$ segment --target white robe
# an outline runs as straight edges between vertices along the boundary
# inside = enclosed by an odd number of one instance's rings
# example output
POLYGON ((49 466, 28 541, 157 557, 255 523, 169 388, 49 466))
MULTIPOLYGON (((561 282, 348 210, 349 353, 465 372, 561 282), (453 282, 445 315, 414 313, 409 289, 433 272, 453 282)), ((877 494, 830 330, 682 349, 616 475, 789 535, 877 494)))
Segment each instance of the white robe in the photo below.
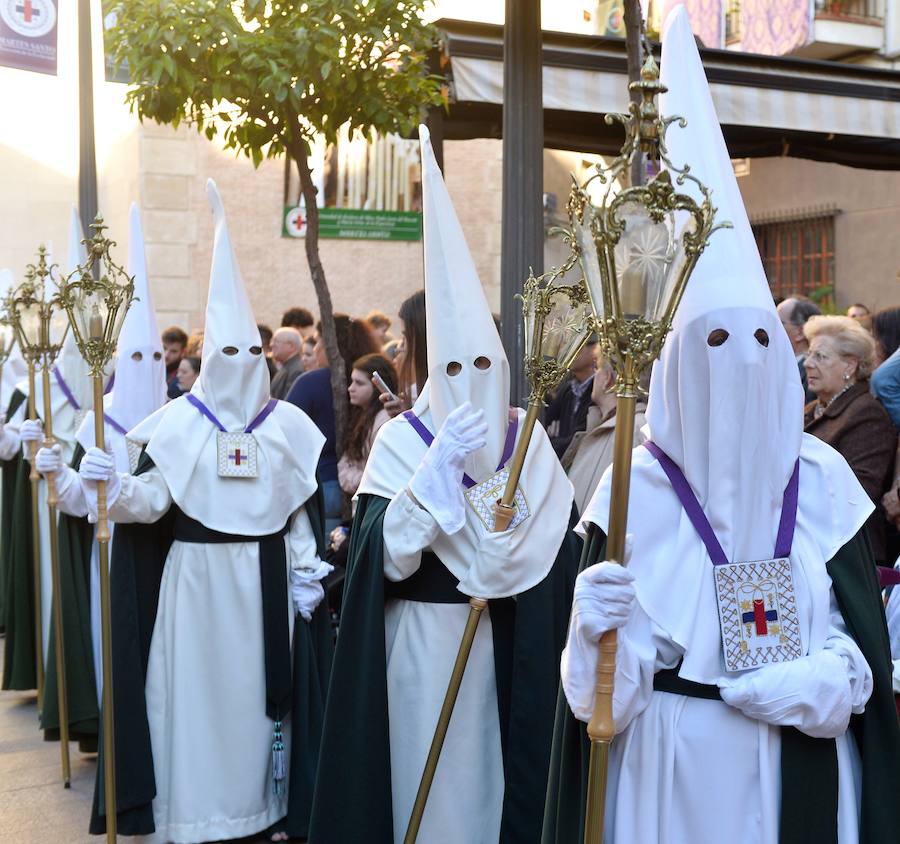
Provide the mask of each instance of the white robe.
MULTIPOLYGON (((403 840, 468 614, 469 604, 442 604, 392 599, 385 604, 385 631, 394 841, 403 840)), ((479 623, 421 825, 418 840, 435 844, 494 842, 498 841, 505 787, 490 614, 486 608, 479 623)), ((415 505, 404 493, 390 503, 384 517, 385 576, 392 581, 403 581, 419 568, 422 552, 441 532, 431 515, 415 505)))
MULTIPOLYGON (((407 579, 420 567, 422 550, 431 550, 459 582, 458 590, 465 595, 492 598, 515 596, 540 583, 551 570, 565 533, 572 502, 572 489, 540 425, 534 429, 520 483, 533 514, 513 530, 490 534, 467 504, 465 526, 454 535, 445 535, 431 514, 414 503, 403 490, 428 448, 403 416, 384 424, 378 433, 358 492, 390 499, 383 525, 385 577, 396 582, 407 579)), ((385 604, 385 633, 394 838, 403 839, 469 611, 468 604, 443 604, 393 599, 385 604)), ((486 608, 480 620, 419 833, 419 841, 440 844, 463 842, 493 844, 499 837, 505 787, 490 612, 486 608)), ((427 429, 436 429, 425 389, 415 411, 427 429)), ((524 411, 519 411, 520 433, 524 411)))
MULTIPOLYGON (((175 540, 166 558, 151 644, 145 690, 157 794, 152 804, 156 833, 141 840, 149 844, 204 842, 248 836, 265 829, 287 814, 287 795, 274 795, 271 767, 273 723, 266 715, 266 690, 258 545, 254 542, 227 544, 186 543, 175 540)), ((117 522, 154 522, 167 512, 173 501, 160 472, 155 468, 137 477, 128 475, 122 479, 122 492, 110 509, 110 517, 117 522)), ((304 507, 294 513, 285 541, 289 568, 316 564, 316 543, 304 507)), ((290 734, 286 723, 285 744, 289 759, 290 734)), ((293 609, 289 606, 289 626, 293 629, 293 609)))
MULTIPOLYGON (((693 528, 659 463, 641 446, 634 451, 628 519, 628 532, 635 531, 629 568, 634 574, 638 609, 619 632, 613 710, 617 733, 612 745, 606 807, 606 844, 682 844, 686 842, 727 842, 731 844, 777 844, 780 812, 780 728, 749 718, 724 703, 652 690, 654 672, 681 664, 680 677, 700 683, 726 686, 730 677, 724 670, 711 564, 702 541, 693 528)), ((800 454, 800 497, 791 560, 803 646, 809 654, 829 648, 843 658, 848 675, 852 712, 862 713, 872 689, 871 673, 862 654, 847 633, 833 598, 825 564, 863 525, 872 507, 846 463, 827 444, 804 434, 800 454)), ((839 839, 842 844, 857 844, 860 776, 858 753, 851 733, 837 739, 839 771, 839 839)), ((611 480, 607 472, 584 515, 582 527, 591 522, 606 530, 611 480)), ((571 700, 580 696, 571 689, 593 684, 593 662, 587 679, 569 672, 573 661, 563 656, 563 684, 571 700)))

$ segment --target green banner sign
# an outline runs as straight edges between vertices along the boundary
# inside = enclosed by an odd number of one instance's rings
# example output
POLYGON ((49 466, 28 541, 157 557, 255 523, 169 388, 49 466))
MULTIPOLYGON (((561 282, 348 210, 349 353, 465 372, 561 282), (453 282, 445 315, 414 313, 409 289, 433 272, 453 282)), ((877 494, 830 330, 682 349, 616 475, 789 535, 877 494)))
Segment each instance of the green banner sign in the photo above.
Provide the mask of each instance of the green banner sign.
MULTIPOLYGON (((350 239, 408 241, 419 241, 422 236, 422 214, 418 212, 377 211, 337 208, 321 208, 319 212, 319 237, 325 239, 350 239)), ((295 207, 286 206, 284 210, 282 236, 300 238, 304 237, 306 232, 306 215, 304 206, 295 207)))

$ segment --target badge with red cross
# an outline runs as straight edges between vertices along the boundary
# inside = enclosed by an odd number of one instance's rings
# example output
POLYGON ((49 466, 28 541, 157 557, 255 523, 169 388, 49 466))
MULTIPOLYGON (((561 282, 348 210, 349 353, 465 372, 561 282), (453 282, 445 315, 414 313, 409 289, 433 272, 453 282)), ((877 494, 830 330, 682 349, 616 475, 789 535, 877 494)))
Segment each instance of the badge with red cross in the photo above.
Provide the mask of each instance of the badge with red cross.
POLYGON ((253 433, 233 432, 224 432, 220 431, 217 435, 218 459, 218 476, 225 478, 258 478, 257 453, 257 443, 253 433))
POLYGON ((740 671, 764 665, 793 660, 803 655, 798 614, 790 560, 783 558, 763 561, 715 565, 715 579, 725 664, 728 671, 740 671))

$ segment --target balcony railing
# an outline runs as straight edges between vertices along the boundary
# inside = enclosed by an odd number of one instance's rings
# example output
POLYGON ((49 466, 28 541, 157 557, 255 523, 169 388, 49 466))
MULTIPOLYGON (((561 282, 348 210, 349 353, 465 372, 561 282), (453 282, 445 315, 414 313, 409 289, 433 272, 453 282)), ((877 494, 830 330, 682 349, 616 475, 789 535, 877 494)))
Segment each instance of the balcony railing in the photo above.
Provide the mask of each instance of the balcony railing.
POLYGON ((870 23, 883 21, 885 13, 885 0, 816 0, 816 17, 854 22, 870 23))

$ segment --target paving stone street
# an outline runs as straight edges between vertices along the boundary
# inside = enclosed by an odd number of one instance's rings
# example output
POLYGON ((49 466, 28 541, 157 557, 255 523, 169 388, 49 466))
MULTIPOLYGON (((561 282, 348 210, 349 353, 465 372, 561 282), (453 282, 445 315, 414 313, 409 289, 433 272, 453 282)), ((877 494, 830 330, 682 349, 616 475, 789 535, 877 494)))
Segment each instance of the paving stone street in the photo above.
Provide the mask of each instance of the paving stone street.
MULTIPOLYGON (((70 745, 72 777, 70 790, 63 789, 59 745, 55 742, 44 742, 39 730, 35 693, 0 691, 0 844, 103 844, 106 838, 91 836, 87 833, 96 767, 96 756, 80 754, 76 743, 70 745)), ((230 844, 249 844, 268 841, 265 836, 230 844)), ((2 672, 2 638, 0 638, 0 672, 2 672)))

